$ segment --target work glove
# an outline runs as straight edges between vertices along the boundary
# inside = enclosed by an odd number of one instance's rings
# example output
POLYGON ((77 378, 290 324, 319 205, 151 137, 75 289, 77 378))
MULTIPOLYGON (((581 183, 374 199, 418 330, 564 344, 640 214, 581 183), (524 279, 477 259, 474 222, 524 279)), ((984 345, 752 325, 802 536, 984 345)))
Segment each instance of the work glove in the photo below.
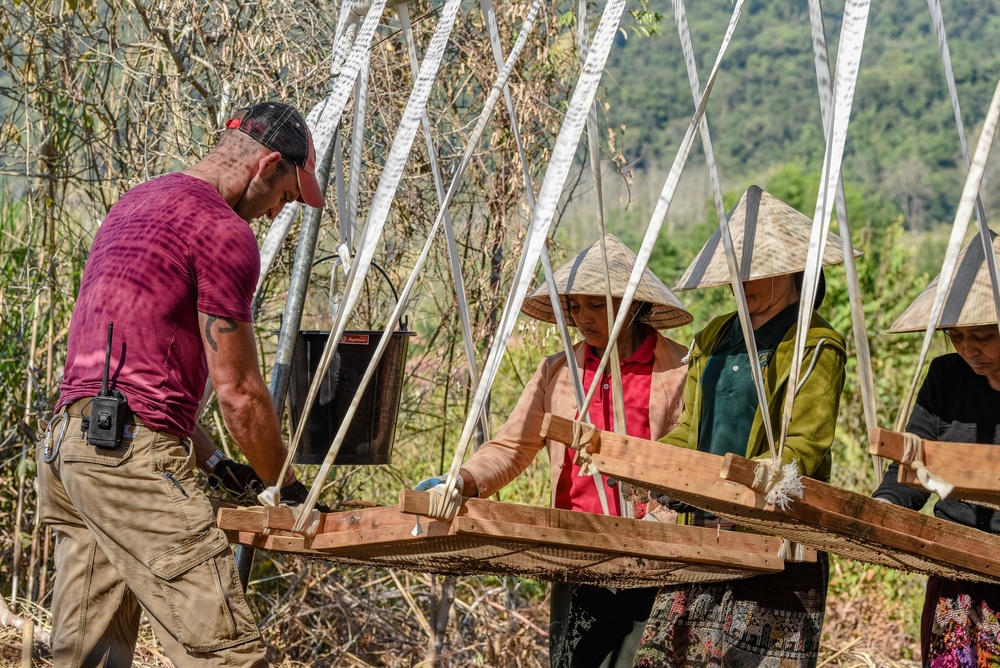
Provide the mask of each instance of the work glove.
MULTIPOLYGON (((290 507, 295 507, 305 503, 309 490, 304 484, 297 480, 281 488, 280 489, 280 503, 290 507)), ((315 509, 323 513, 327 513, 331 511, 330 507, 318 501, 315 505, 315 509)))
POLYGON ((659 492, 650 490, 649 494, 651 499, 655 500, 659 504, 677 513, 689 513, 698 509, 696 507, 679 501, 659 492))
MULTIPOLYGON (((441 494, 444 493, 447 476, 443 475, 428 478, 422 481, 415 486, 415 491, 436 491, 441 494)), ((456 493, 461 496, 464 486, 464 481, 460 476, 456 479, 455 488, 456 493)))
POLYGON ((251 466, 227 458, 221 460, 217 463, 213 472, 208 475, 208 481, 211 488, 225 492, 235 503, 257 503, 256 495, 264 490, 264 484, 251 466))
POLYGON ((460 476, 456 478, 455 485, 450 498, 445 498, 447 475, 428 478, 418 483, 415 489, 419 491, 428 491, 431 495, 431 500, 429 516, 443 520, 449 520, 455 516, 462 502, 462 492, 465 484, 460 476))

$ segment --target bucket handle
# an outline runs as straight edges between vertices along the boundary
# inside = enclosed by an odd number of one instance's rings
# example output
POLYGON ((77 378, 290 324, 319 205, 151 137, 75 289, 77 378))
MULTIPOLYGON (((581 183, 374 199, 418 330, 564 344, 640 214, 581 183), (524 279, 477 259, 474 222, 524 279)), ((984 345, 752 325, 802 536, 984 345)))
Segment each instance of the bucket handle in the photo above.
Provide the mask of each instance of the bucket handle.
MULTIPOLYGON (((399 302, 399 297, 396 289, 390 278, 385 270, 375 262, 371 261, 370 263, 381 275, 385 280, 397 303, 399 302)), ((320 258, 312 263, 313 268, 320 263, 333 258, 337 258, 334 264, 334 272, 338 266, 342 264, 342 259, 339 254, 333 253, 320 258)), ((408 331, 408 322, 406 316, 400 315, 399 326, 401 331, 408 331)))

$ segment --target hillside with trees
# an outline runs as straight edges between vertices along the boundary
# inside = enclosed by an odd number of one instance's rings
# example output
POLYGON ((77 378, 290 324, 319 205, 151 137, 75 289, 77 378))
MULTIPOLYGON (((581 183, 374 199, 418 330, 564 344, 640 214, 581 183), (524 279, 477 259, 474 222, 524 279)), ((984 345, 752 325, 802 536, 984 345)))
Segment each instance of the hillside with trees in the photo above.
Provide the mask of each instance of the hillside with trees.
MULTIPOLYGON (((923 0, 885 0, 871 5, 844 163, 845 180, 869 185, 882 199, 899 207, 907 230, 925 230, 952 220, 965 173, 944 73, 927 5, 923 0)), ((790 162, 806 172, 819 172, 824 150, 807 3, 789 0, 747 3, 722 67, 707 112, 724 187, 742 191, 748 181, 790 162)), ((621 130, 616 145, 636 170, 667 169, 692 114, 693 105, 670 3, 666 0, 650 0, 648 10, 659 14, 658 31, 623 30, 605 75, 608 125, 621 130)), ((959 97, 970 144, 975 141, 1000 72, 1000 1, 941 3, 959 97)), ((732 2, 687 2, 687 16, 703 82, 711 68, 733 9, 732 2)), ((825 24, 833 64, 844 1, 824 2, 825 24)), ((996 183, 995 170, 988 173, 983 197, 993 199, 990 185, 996 183)), ((690 169, 704 169, 699 155, 692 155, 690 169)))

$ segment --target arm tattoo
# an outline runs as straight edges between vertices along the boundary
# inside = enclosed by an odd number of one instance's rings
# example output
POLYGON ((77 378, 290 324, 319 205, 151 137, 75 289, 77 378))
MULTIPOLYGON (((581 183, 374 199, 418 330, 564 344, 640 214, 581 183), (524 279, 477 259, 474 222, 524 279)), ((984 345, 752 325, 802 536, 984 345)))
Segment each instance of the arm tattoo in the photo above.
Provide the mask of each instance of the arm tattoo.
MULTIPOLYGON (((207 318, 205 326, 205 337, 213 351, 218 352, 218 344, 212 334, 212 326, 219 317, 210 315, 207 318)), ((235 320, 231 318, 221 318, 228 326, 221 326, 218 331, 220 335, 237 331, 237 324, 235 320)))

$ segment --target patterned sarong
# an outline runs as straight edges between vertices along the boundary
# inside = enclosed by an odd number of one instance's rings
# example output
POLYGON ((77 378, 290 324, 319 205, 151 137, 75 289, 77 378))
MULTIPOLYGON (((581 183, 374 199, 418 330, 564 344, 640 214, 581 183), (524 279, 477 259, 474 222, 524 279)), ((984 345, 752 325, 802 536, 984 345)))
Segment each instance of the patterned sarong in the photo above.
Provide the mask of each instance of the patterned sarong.
POLYGON ((686 585, 663 588, 657 598, 638 651, 635 665, 640 668, 724 667, 729 668, 808 668, 816 665, 822 631, 828 576, 828 559, 824 552, 816 563, 788 564, 783 572, 720 583, 686 585))
POLYGON ((931 576, 928 581, 921 627, 921 647, 924 665, 933 668, 1000 668, 1000 622, 997 617, 1000 612, 1000 585, 994 585, 952 580, 931 576))

